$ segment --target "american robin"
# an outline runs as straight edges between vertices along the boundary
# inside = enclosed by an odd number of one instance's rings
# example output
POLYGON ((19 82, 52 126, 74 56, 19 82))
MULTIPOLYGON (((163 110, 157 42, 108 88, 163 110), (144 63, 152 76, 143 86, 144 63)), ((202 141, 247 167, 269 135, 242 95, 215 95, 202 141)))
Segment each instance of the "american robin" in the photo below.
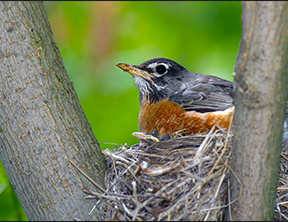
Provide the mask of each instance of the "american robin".
POLYGON ((215 125, 224 129, 228 129, 230 118, 234 111, 234 105, 232 96, 233 84, 232 82, 213 76, 194 73, 189 71, 174 61, 164 58, 156 58, 147 61, 139 65, 134 65, 123 63, 115 64, 120 68, 133 76, 140 95, 140 102, 141 106, 139 116, 139 128, 141 132, 132 134, 141 140, 151 139, 155 141, 159 141, 156 137, 160 139, 169 138, 178 133, 184 135, 202 133, 208 133, 211 128, 215 125))

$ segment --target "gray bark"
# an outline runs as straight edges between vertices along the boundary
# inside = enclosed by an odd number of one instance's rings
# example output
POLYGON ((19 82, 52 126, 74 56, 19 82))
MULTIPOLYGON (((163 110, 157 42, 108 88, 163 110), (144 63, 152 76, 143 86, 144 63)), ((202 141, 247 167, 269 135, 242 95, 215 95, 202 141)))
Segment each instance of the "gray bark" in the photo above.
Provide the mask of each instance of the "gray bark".
POLYGON ((232 175, 231 188, 232 186, 232 201, 240 195, 238 200, 232 206, 232 220, 273 220, 275 205, 276 191, 279 175, 279 166, 283 128, 287 100, 288 80, 288 2, 255 2, 243 2, 242 27, 243 28, 240 49, 235 69, 235 87, 234 91, 235 109, 235 123, 234 121, 235 132, 232 157, 232 168, 235 173, 241 182, 241 185, 236 178, 232 175), (240 194, 240 190, 242 184, 242 192, 240 194))
POLYGON ((68 76, 51 30, 42 2, 0 2, 0 149, 0 156, 11 182, 29 220, 71 220, 75 219, 84 220, 96 220, 98 215, 96 209, 89 217, 88 214, 96 200, 82 199, 85 195, 82 191, 83 186, 91 189, 91 183, 78 172, 68 161, 71 160, 100 185, 104 187, 105 162, 97 141, 86 118, 73 87, 72 83, 68 76))

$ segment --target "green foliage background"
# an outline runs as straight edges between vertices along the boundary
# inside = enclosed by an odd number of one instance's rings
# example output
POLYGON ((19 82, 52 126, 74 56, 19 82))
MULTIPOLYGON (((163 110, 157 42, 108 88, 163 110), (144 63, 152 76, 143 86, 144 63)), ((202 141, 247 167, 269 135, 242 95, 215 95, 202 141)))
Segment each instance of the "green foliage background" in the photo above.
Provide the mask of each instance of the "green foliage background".
MULTIPOLYGON (((70 77, 73 82, 84 111, 100 144, 102 149, 114 148, 113 143, 130 145, 140 142, 130 134, 138 130, 139 96, 132 77, 115 66, 119 61, 133 64, 139 64, 149 59, 159 57, 165 57, 176 61, 191 71, 203 74, 215 75, 233 81, 232 75, 241 37, 241 2, 214 2, 160 1, 154 2, 142 1, 93 2, 63 1, 61 2, 44 2, 54 35, 70 77)), ((28 220, 11 185, 3 167, 0 161, 0 220, 28 220)))

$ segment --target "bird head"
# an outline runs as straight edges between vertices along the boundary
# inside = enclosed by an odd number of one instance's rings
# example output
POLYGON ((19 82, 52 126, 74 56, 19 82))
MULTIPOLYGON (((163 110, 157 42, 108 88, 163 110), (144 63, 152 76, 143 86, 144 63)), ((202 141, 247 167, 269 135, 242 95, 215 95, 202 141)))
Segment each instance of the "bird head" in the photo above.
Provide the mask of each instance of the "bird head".
POLYGON ((183 67, 177 63, 169 59, 163 58, 155 58, 142 63, 139 65, 135 65, 124 63, 117 63, 116 65, 123 70, 129 73, 134 77, 135 83, 139 91, 140 95, 140 102, 144 99, 148 99, 151 103, 167 98, 172 95, 185 88, 185 79, 190 72, 183 67))

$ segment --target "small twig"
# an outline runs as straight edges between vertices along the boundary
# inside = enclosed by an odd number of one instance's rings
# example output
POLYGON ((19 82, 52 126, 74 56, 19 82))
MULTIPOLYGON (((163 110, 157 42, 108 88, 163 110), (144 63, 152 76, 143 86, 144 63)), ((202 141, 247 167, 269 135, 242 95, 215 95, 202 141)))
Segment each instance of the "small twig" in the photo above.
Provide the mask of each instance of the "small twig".
POLYGON ((104 150, 103 149, 102 153, 109 156, 115 158, 113 159, 117 159, 127 163, 130 163, 130 161, 129 161, 124 158, 120 157, 113 153, 108 149, 104 150))
POLYGON ((137 207, 139 203, 139 201, 138 203, 137 192, 137 186, 135 181, 132 181, 133 193, 136 203, 137 207))
POLYGON ((211 210, 209 210, 206 215, 204 219, 204 221, 208 221, 207 220, 210 214, 211 210))
MULTIPOLYGON (((226 159, 225 163, 226 165, 225 169, 224 169, 221 177, 220 180, 219 184, 215 193, 215 194, 214 198, 216 199, 219 192, 221 186, 226 175, 225 173, 226 173, 228 166, 228 161, 230 157, 231 153, 231 151, 226 159)), ((226 139, 228 139, 227 137, 226 139)))
MULTIPOLYGON (((231 201, 231 197, 230 190, 231 187, 230 186, 230 179, 228 179, 228 203, 232 202, 231 201)), ((229 216, 229 220, 232 221, 232 212, 231 205, 228 206, 229 216)))
MULTIPOLYGON (((131 211, 130 213, 130 211, 123 202, 123 201, 120 200, 121 205, 123 209, 128 215, 132 217, 133 215, 131 211)), ((134 220, 135 220, 135 219, 134 218, 134 220)))
POLYGON ((96 205, 94 205, 88 214, 89 216, 91 214, 96 207, 96 205))
POLYGON ((104 192, 105 192, 105 189, 97 183, 91 178, 86 174, 75 164, 69 159, 68 159, 69 161, 81 174, 93 184, 97 187, 104 192))
POLYGON ((203 150, 206 146, 205 146, 208 140, 213 132, 215 128, 215 125, 214 125, 206 136, 205 138, 198 149, 197 150, 197 151, 194 157, 193 156, 193 160, 199 159, 197 158, 199 157, 203 150))
POLYGON ((240 186, 239 196, 236 198, 231 202, 228 202, 230 203, 224 206, 227 206, 237 201, 240 197, 242 193, 242 189, 243 191, 242 187, 242 183, 233 170, 229 165, 227 165, 229 169, 233 174, 238 182, 240 186))
POLYGON ((288 201, 283 201, 285 202, 281 202, 277 203, 277 205, 288 204, 288 201))

